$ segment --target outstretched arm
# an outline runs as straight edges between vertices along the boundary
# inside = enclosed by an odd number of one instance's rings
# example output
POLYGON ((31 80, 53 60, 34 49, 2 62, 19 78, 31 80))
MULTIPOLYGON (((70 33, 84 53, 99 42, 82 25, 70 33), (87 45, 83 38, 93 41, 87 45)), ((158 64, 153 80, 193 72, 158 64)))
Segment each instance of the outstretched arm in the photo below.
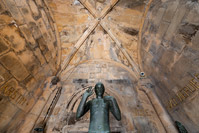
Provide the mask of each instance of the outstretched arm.
POLYGON ((121 119, 121 113, 119 107, 115 98, 111 96, 106 96, 106 98, 109 102, 110 106, 110 110, 111 112, 118 121, 122 120, 121 119))
POLYGON ((90 102, 90 101, 86 103, 88 97, 92 95, 92 93, 91 88, 87 90, 86 91, 83 95, 80 103, 77 110, 76 117, 77 119, 81 117, 89 110, 90 102))

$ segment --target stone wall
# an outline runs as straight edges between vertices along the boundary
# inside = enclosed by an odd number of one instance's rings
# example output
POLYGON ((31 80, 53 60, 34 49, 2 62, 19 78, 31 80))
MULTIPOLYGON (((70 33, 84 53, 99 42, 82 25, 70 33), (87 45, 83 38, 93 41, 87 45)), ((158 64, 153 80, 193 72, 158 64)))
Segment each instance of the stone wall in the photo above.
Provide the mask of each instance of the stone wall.
MULTIPOLYGON (((135 77, 132 71, 127 67, 119 63, 111 61, 103 60, 91 60, 80 64, 68 71, 65 75, 61 77, 62 84, 63 86, 62 90, 61 95, 49 120, 46 126, 46 132, 52 132, 56 133, 63 132, 67 133, 68 132, 74 133, 81 132, 88 132, 89 120, 89 111, 85 116, 78 120, 77 121, 75 115, 83 93, 86 91, 86 86, 94 86, 98 82, 102 82, 105 86, 106 90, 104 95, 110 95, 115 97, 119 105, 121 112, 122 116, 122 120, 119 122, 110 114, 111 131, 124 133, 129 132, 149 132, 154 133, 159 132, 164 133, 165 130, 160 121, 153 107, 144 92, 140 91, 137 86, 137 82, 135 77)), ((95 98, 95 94, 93 94, 89 99, 95 98)))
POLYGON ((21 123, 22 124, 25 117, 39 98, 43 91, 41 86, 43 82, 46 78, 50 76, 55 75, 59 67, 59 46, 56 33, 56 27, 54 23, 53 19, 47 6, 42 0, 1 0, 0 3, 0 131, 3 132, 15 132, 21 123))
POLYGON ((140 58, 140 66, 145 73, 153 80, 156 86, 155 90, 161 101, 172 117, 174 121, 178 121, 182 123, 187 128, 189 132, 194 133, 199 132, 199 117, 198 113, 199 109, 198 104, 199 99, 198 96, 199 80, 198 76, 199 72, 199 28, 199 4, 197 0, 154 0, 151 4, 149 11, 146 16, 144 25, 142 29, 141 35, 140 58))

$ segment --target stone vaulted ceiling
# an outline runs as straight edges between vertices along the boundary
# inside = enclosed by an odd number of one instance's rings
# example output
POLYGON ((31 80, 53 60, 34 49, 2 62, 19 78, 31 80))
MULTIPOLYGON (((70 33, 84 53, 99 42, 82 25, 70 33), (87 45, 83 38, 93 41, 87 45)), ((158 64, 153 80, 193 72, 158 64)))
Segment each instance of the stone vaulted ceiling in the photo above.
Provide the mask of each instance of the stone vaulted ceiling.
POLYGON ((138 34, 145 6, 146 5, 144 0, 79 0, 81 1, 75 0, 48 0, 48 4, 52 12, 57 25, 60 36, 62 51, 62 69, 70 68, 70 66, 74 66, 83 61, 88 60, 102 59, 107 60, 111 60, 122 63, 127 66, 131 69, 137 72, 139 71, 137 66, 138 62, 137 48, 138 38, 138 34))
MULTIPOLYGON (((199 5, 198 0, 0 0, 0 132, 13 132, 28 133, 39 127, 45 128, 46 132, 51 133, 88 131, 89 119, 89 113, 80 119, 75 119, 75 114, 83 93, 85 92, 88 86, 93 86, 99 81, 104 83, 106 89, 105 94, 113 96, 117 99, 122 115, 122 119, 119 123, 110 115, 111 127, 111 131, 118 132, 124 132, 177 133, 174 121, 179 121, 186 127, 189 132, 195 133, 199 132, 198 98, 199 80, 199 51, 199 5), (144 71, 146 76, 140 75, 140 71, 144 71)), ((89 98, 95 98, 94 94, 89 98)))

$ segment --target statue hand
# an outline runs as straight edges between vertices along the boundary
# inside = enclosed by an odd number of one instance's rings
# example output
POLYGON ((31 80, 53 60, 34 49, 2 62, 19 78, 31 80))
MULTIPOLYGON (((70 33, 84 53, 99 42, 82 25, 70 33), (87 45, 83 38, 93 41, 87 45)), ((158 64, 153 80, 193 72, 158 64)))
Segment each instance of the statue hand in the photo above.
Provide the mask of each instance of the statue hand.
POLYGON ((88 97, 92 95, 93 93, 92 89, 91 91, 92 87, 88 87, 90 88, 84 92, 83 97, 88 97))

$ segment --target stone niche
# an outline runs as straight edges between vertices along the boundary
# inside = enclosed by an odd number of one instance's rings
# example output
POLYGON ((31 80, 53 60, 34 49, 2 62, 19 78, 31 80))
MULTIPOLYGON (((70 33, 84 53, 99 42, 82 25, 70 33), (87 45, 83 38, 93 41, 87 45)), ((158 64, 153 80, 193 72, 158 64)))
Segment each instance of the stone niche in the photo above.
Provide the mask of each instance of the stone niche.
MULTIPOLYGON (((164 133, 165 131, 161 123, 148 98, 143 92, 138 90, 137 85, 136 79, 130 69, 125 66, 118 63, 112 61, 100 60, 91 60, 81 64, 76 67, 72 68, 64 74, 61 78, 63 86, 62 93, 48 122, 46 126, 46 132, 52 132, 57 133, 61 132, 68 133, 88 132, 89 120, 89 111, 85 116, 78 120, 76 120, 75 115, 83 93, 86 91, 85 87, 89 86, 93 86, 99 81, 105 84, 105 95, 110 95, 115 97, 119 105, 121 111, 122 117, 122 121, 117 121, 110 113, 111 129, 112 133, 138 132, 159 132, 164 133)), ((95 97, 95 93, 89 98, 91 99, 95 97)))
POLYGON ((59 65, 58 49, 58 45, 55 28, 53 22, 53 21, 46 4, 41 1, 25 0, 1 0, 0 5, 0 132, 17 132, 17 130, 23 122, 26 116, 32 108, 39 98, 43 91, 40 87, 45 79, 50 76, 54 75, 58 69, 59 65))
POLYGON ((154 0, 156 1, 152 2, 146 17, 141 34, 141 42, 139 51, 140 55, 140 66, 145 73, 153 80, 156 86, 156 92, 159 98, 171 116, 174 121, 180 121, 186 128, 189 132, 194 133, 199 132, 199 113, 198 100, 199 102, 198 94, 199 82, 198 78, 199 70, 199 44, 199 5, 198 1, 188 0, 168 0, 164 2, 159 0, 154 0))

